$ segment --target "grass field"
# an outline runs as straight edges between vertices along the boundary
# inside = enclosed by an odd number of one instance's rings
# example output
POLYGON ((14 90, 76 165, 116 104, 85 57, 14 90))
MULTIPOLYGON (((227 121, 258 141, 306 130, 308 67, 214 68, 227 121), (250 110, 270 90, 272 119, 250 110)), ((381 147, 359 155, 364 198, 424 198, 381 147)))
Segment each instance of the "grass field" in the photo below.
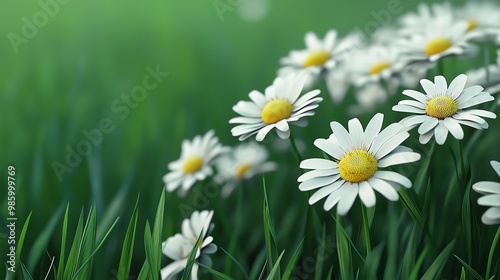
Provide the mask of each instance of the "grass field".
MULTIPOLYGON (((153 245, 181 231, 182 220, 189 217, 194 210, 214 210, 212 235, 219 249, 212 257, 214 270, 239 279, 257 279, 265 266, 263 279, 281 279, 283 272, 291 272, 291 279, 345 279, 407 279, 436 279, 483 278, 489 261, 493 260, 489 276, 500 274, 500 250, 490 250, 498 226, 483 226, 480 217, 486 208, 477 205, 478 194, 471 190, 471 184, 480 181, 499 181, 488 162, 500 159, 500 151, 497 147, 499 120, 488 120, 489 128, 485 132, 466 127, 463 142, 466 166, 471 166, 469 177, 463 169, 456 175, 459 142, 450 136, 445 145, 421 145, 415 131, 405 143, 423 156, 420 161, 395 170, 410 178, 414 186, 407 194, 410 207, 401 201, 391 202, 378 195, 377 206, 369 209, 371 247, 367 245, 359 198, 347 216, 339 217, 334 210, 325 213, 321 205, 307 205, 308 196, 297 188, 301 171, 289 143, 271 134, 262 142, 279 167, 276 171, 244 182, 229 198, 220 198, 220 189, 207 182, 197 183, 185 198, 174 193, 164 193, 164 211, 158 211, 164 186, 161 178, 168 172, 167 164, 179 158, 182 141, 213 129, 223 145, 234 146, 240 142, 230 134, 232 125, 227 122, 237 114, 231 109, 239 100, 247 100, 251 90, 263 91, 275 79, 280 59, 291 50, 304 48, 304 33, 314 31, 321 37, 333 27, 343 36, 355 28, 369 34, 369 24, 394 25, 401 14, 415 10, 418 1, 400 0, 401 12, 384 19, 377 18, 381 11, 386 11, 390 1, 371 1, 347 2, 314 0, 304 1, 268 0, 269 8, 260 19, 248 19, 246 1, 218 1, 236 4, 226 11, 217 10, 217 1, 78 1, 56 2, 46 20, 36 17, 45 11, 39 2, 9 1, 2 2, 0 55, 3 67, 0 71, 0 110, 3 114, 0 124, 0 177, 4 186, 0 200, 2 218, 0 251, 3 264, 9 260, 9 217, 16 217, 17 247, 26 220, 30 217, 21 252, 17 251, 15 275, 5 270, 6 279, 28 279, 27 272, 35 279, 43 279, 54 260, 48 279, 67 279, 60 261, 72 262, 72 238, 80 232, 88 216, 87 237, 82 239, 83 257, 94 257, 76 279, 150 279, 140 274, 145 262, 150 261, 147 228, 152 227, 153 245), (118 274, 126 232, 135 232, 130 258, 130 278, 118 274), (15 168, 15 216, 9 215, 7 192, 9 165, 15 168), (128 97, 140 87, 150 87, 143 92, 141 100, 133 102, 128 97), (410 215, 411 202, 417 202, 421 221, 410 215), (137 220, 134 230, 126 231, 136 212, 137 220), (278 263, 278 276, 272 276, 272 264, 278 263), (103 238, 102 246, 92 255, 103 238)), ((328 138, 330 121, 337 121, 346 126, 350 117, 346 106, 356 101, 350 93, 341 105, 332 102, 322 81, 316 85, 324 99, 305 128, 291 128, 304 158, 324 157, 312 144, 316 138, 328 138)), ((482 67, 486 56, 493 64, 497 46, 485 45, 479 56, 471 60, 445 59, 442 64, 448 81, 468 69, 482 67)), ((385 114, 384 127, 407 116, 390 110, 402 97, 400 91, 373 111, 357 115, 364 127, 377 111, 385 114)), ((164 255, 149 266, 166 266, 171 260, 164 255)), ((216 279, 212 274, 200 273, 200 279, 216 279)), ((431 70, 426 76, 432 80, 437 70, 431 70)), ((79 259, 73 267, 80 268, 83 260, 79 259)))

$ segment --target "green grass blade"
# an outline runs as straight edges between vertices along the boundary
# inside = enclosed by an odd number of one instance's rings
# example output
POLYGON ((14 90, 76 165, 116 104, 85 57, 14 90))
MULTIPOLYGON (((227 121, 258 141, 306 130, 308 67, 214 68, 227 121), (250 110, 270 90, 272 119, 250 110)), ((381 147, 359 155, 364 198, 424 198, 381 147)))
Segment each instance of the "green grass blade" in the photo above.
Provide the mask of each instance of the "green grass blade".
POLYGON ((192 249, 187 260, 186 266, 185 268, 181 279, 184 280, 191 280, 191 276, 193 264, 195 263, 196 255, 197 252, 202 242, 203 235, 203 231, 201 231, 199 236, 195 245, 192 249))
POLYGON ((217 271, 201 263, 196 262, 198 265, 206 270, 213 276, 217 279, 226 280, 234 280, 231 277, 223 273, 217 271))
POLYGON ((130 268, 133 256, 135 238, 137 226, 138 212, 139 196, 138 196, 126 233, 122 247, 117 277, 120 279, 127 278, 130 272, 130 268))
POLYGON ((29 271, 25 265, 21 262, 21 266, 23 277, 25 280, 28 279, 33 280, 33 278, 29 272, 29 271))
POLYGON ((68 202, 65 212, 63 220, 62 233, 61 242, 61 246, 59 259, 59 263, 56 275, 56 279, 62 279, 63 277, 65 264, 66 248, 67 233, 68 229, 69 209, 70 206, 68 202))
MULTIPOLYGON (((94 258, 93 257, 103 244, 108 237, 109 235, 116 225, 119 219, 118 217, 113 224, 111 226, 108 231, 103 238, 96 248, 93 250, 89 256, 83 263, 76 273, 75 272, 74 278, 86 267, 90 267, 88 266, 87 265, 92 262, 90 261, 94 258)), ((90 277, 90 269, 89 272, 89 278, 82 278, 85 279, 89 279, 90 277)))
POLYGON ((90 257, 95 247, 96 241, 97 222, 96 213, 96 207, 97 206, 93 205, 90 210, 88 216, 87 221, 85 225, 83 234, 80 252, 78 258, 78 263, 77 268, 73 275, 72 279, 76 279, 76 277, 80 272, 81 274, 77 279, 89 279, 90 277, 92 266, 92 262, 90 261, 88 266, 83 264, 88 262, 85 260, 91 260, 91 257, 90 257))
POLYGON ((484 280, 484 278, 480 276, 480 274, 476 271, 468 264, 459 257, 457 255, 453 254, 453 255, 463 266, 476 280, 484 280))
MULTIPOLYGON (((314 274, 314 279, 317 280, 321 280, 322 275, 323 271, 323 267, 325 256, 325 245, 323 244, 317 244, 320 246, 316 257, 316 264, 314 274)), ((323 224, 322 234, 322 238, 320 242, 326 242, 326 229, 324 225, 323 224)))
POLYGON ((338 246, 337 250, 339 262, 340 274, 340 279, 351 279, 352 274, 351 269, 352 258, 349 239, 350 239, 345 231, 341 222, 340 216, 337 213, 336 224, 336 241, 338 246))
POLYGON ((30 211, 30 213, 26 219, 26 221, 25 221, 17 242, 18 246, 17 244, 16 255, 19 262, 20 262, 21 255, 24 242, 26 236, 32 213, 30 211))
POLYGON ((265 178, 263 176, 263 187, 264 197, 263 210, 264 232, 265 242, 267 250, 268 260, 268 268, 270 272, 275 266, 276 256, 277 256, 275 240, 274 228, 270 212, 265 178))
POLYGON ((302 239, 292 256, 283 274, 282 279, 289 279, 293 270, 302 251, 302 250, 304 239, 302 239))
POLYGON ((265 266, 267 265, 266 260, 266 248, 262 248, 255 259, 250 270, 250 271, 249 279, 260 279, 259 275, 262 274, 262 271, 265 270, 265 266))
POLYGON ((266 279, 269 280, 279 279, 280 262, 283 255, 285 251, 283 250, 281 254, 279 256, 275 263, 274 267, 271 269, 270 273, 266 279))
POLYGON ((153 272, 155 272, 158 277, 161 267, 162 249, 162 235, 164 218, 165 200, 165 193, 167 189, 163 188, 159 203, 158 202, 157 212, 156 212, 152 235, 152 251, 153 255, 152 264, 150 261, 150 267, 153 272))
POLYGON ((71 279, 73 274, 76 270, 77 269, 78 261, 79 247, 81 242, 83 231, 83 209, 81 210, 78 222, 77 227, 70 250, 64 270, 64 274, 63 272, 64 277, 61 279, 71 279))
POLYGON ((366 261, 365 270, 366 274, 365 277, 361 277, 361 279, 376 279, 377 273, 380 263, 382 259, 382 254, 384 250, 385 244, 383 243, 379 243, 371 253, 367 256, 366 261))
POLYGON ((400 188, 398 192, 403 203, 408 212, 412 218, 419 226, 423 225, 422 219, 422 215, 421 206, 419 205, 417 196, 415 190, 411 188, 409 190, 404 187, 400 188))
POLYGON ((153 245, 151 228, 148 220, 146 222, 144 237, 144 243, 146 255, 145 265, 143 265, 143 269, 147 270, 146 271, 147 279, 155 279, 158 278, 154 276, 157 274, 153 271, 152 266, 151 264, 154 263, 154 245, 153 245))
POLYGON ((449 258, 449 256, 454 247, 455 241, 456 240, 452 240, 442 251, 434 261, 422 277, 421 280, 425 280, 440 279, 439 275, 449 258))
MULTIPOLYGON (((490 274, 491 268, 491 267, 493 260, 494 253, 497 248, 497 244, 500 238, 500 225, 499 228, 498 228, 489 251, 488 258, 486 273, 485 279, 486 278, 487 280, 490 274)), ((500 271, 496 273, 500 275, 500 271)))
POLYGON ((243 267, 241 263, 228 252, 221 247, 219 247, 229 258, 231 260, 235 263, 242 273, 244 275, 245 279, 249 279, 249 275, 248 274, 243 267))
POLYGON ((418 236, 417 238, 418 230, 418 226, 414 225, 407 244, 403 258, 400 278, 403 279, 408 279, 411 273, 411 272, 415 265, 415 260, 418 248, 418 236))

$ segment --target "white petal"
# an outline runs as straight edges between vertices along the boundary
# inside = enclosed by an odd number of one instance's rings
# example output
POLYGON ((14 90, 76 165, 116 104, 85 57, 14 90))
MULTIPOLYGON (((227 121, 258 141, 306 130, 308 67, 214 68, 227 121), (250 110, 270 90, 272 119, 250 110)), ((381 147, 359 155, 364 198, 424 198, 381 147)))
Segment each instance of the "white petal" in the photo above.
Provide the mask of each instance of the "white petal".
POLYGON ((187 259, 183 259, 183 260, 174 261, 174 262, 161 269, 161 275, 162 279, 172 279, 171 277, 176 274, 177 274, 184 269, 187 263, 187 259))
POLYGON ((467 79, 467 76, 464 74, 459 74, 450 84, 448 90, 448 96, 455 100, 462 92, 466 83, 467 79))
POLYGON ((378 151, 375 152, 375 156, 378 160, 382 158, 391 152, 404 141, 409 137, 409 133, 402 131, 404 132, 400 132, 389 139, 383 144, 381 146, 378 151))
POLYGON ((197 274, 198 274, 199 265, 197 263, 193 263, 192 269, 191 272, 191 280, 198 280, 197 274))
POLYGON ((336 191, 346 182, 342 180, 343 181, 338 181, 331 184, 322 188, 317 191, 309 198, 308 202, 311 206, 317 202, 335 191, 336 191))
POLYGON ((434 134, 434 130, 432 130, 430 131, 425 134, 423 134, 419 135, 419 142, 422 144, 427 144, 434 134))
POLYGON ((404 89, 403 94, 413 98, 418 101, 424 104, 428 103, 427 102, 427 97, 423 94, 417 91, 413 90, 405 90, 404 89))
POLYGON ((274 128, 274 125, 266 125, 265 127, 261 128, 258 132, 256 136, 256 140, 260 142, 261 141, 263 140, 269 131, 273 128, 274 128))
POLYGON ((392 109, 393 111, 402 112, 414 113, 421 114, 425 113, 425 110, 420 108, 418 108, 411 106, 403 104, 399 104, 392 107, 392 109))
POLYGON ((424 90, 429 97, 434 97, 436 96, 435 92, 436 94, 435 86, 431 81, 426 79, 422 79, 420 82, 424 90))
POLYGON ((426 115, 413 115, 415 116, 410 116, 406 118, 399 122, 404 126, 411 127, 412 127, 418 124, 422 123, 431 118, 432 117, 430 117, 426 115))
POLYGON ((435 128, 435 126, 439 123, 438 119, 434 118, 430 117, 432 118, 428 118, 419 126, 418 131, 419 134, 424 134, 431 130, 435 128))
POLYGON ((262 108, 266 105, 267 101, 264 95, 258 91, 254 90, 253 91, 249 93, 249 96, 252 101, 259 107, 262 108))
POLYGON ((464 135, 464 132, 460 125, 457 121, 452 118, 445 118, 443 121, 444 124, 449 131, 455 138, 459 140, 463 139, 464 135))
POLYGON ((305 94, 298 99, 294 104, 294 106, 301 107, 303 107, 303 103, 304 104, 308 101, 312 99, 316 96, 320 94, 320 90, 314 90, 305 94))
POLYGON ((287 122, 284 118, 283 120, 281 120, 275 124, 276 128, 279 130, 284 132, 289 130, 289 127, 287 122))
POLYGON ((390 171, 384 171, 378 170, 374 175, 374 177, 393 182, 397 183, 405 187, 406 188, 411 188, 412 184, 412 182, 406 177, 396 172, 390 171))
POLYGON ((382 167, 382 168, 401 164, 414 162, 420 160, 421 156, 420 154, 413 152, 399 152, 397 153, 393 153, 386 156, 378 161, 378 167, 382 167))
POLYGON ((289 138, 291 133, 290 130, 285 131, 277 130, 276 131, 277 135, 282 139, 287 139, 289 138))
POLYGON ((338 204, 337 209, 337 213, 342 216, 346 214, 349 211, 353 204, 358 194, 359 188, 359 187, 358 183, 348 183, 347 181, 346 186, 347 185, 345 190, 338 204), (350 184, 350 186, 348 185, 347 184, 350 184))
POLYGON ((366 129, 363 138, 363 146, 368 150, 370 146, 375 137, 379 134, 383 121, 384 115, 380 113, 377 113, 370 121, 366 127, 366 129))
POLYGON ((478 204, 484 206, 491 206, 500 207, 500 194, 489 194, 491 195, 486 195, 479 198, 477 201, 478 204))
POLYGON ((360 121, 356 118, 349 120, 348 124, 349 132, 351 140, 352 145, 356 148, 360 148, 362 144, 363 136, 363 129, 360 121))
POLYGON ((342 147, 346 147, 348 148, 352 147, 351 139, 349 134, 345 128, 339 123, 335 121, 334 121, 330 123, 331 128, 337 139, 342 147))
POLYGON ((335 162, 325 159, 317 158, 313 158, 311 159, 307 159, 302 161, 300 165, 300 168, 307 169, 326 169, 337 168, 338 166, 335 162))
POLYGON ((375 193, 370 185, 367 181, 363 181, 359 183, 359 196, 364 205, 369 208, 375 206, 376 202, 376 198, 375 193))
POLYGON ((406 105, 418 108, 424 110, 425 110, 425 104, 422 103, 417 101, 411 100, 403 100, 398 102, 398 104, 402 105, 406 105))
POLYGON ((444 124, 443 124, 441 120, 436 127, 434 131, 434 133, 435 139, 437 144, 441 145, 445 143, 448 133, 448 131, 444 124))
POLYGON ((496 161, 490 161, 490 163, 492 167, 495 171, 497 174, 498 175, 500 176, 500 162, 496 161))
POLYGON ((239 101, 233 108, 234 111, 239 114, 248 117, 260 117, 260 108, 256 107, 258 106, 252 102, 244 101, 239 101))
POLYGON ((299 186, 299 190, 303 191, 307 191, 321 187, 325 186, 334 182, 338 180, 339 176, 329 176, 327 177, 321 177, 315 178, 302 182, 299 186))
POLYGON ((496 114, 492 112, 484 110, 476 109, 469 109, 471 110, 467 110, 466 113, 479 116, 482 117, 490 118, 494 119, 496 118, 496 114))
POLYGON ((446 79, 442 76, 435 76, 434 80, 435 84, 435 91, 437 95, 446 95, 447 90, 447 86, 446 79))
POLYGON ((379 179, 375 177, 373 177, 368 180, 368 182, 372 187, 375 190, 391 201, 396 201, 400 198, 396 190, 387 182, 383 180, 379 179))
POLYGON ((229 123, 234 124, 234 123, 249 124, 262 123, 262 119, 260 118, 242 117, 236 117, 229 120, 229 123))
POLYGON ((341 188, 337 189, 337 190, 332 192, 327 198, 323 206, 324 210, 327 211, 331 210, 339 201, 341 198, 346 188, 348 187, 345 181, 341 181, 344 183, 341 188))
POLYGON ((469 126, 479 130, 483 129, 487 129, 488 128, 488 124, 486 123, 478 123, 471 121, 462 120, 458 120, 458 121, 460 124, 469 126))
POLYGON ((341 159, 344 155, 344 152, 337 146, 332 143, 328 140, 319 138, 321 139, 317 139, 314 141, 314 145, 331 156, 337 159, 341 159))
POLYGON ((485 96, 478 96, 471 99, 467 101, 458 103, 458 107, 459 109, 463 109, 480 104, 491 101, 495 100, 494 99, 492 96, 488 95, 483 95, 485 96))
POLYGON ((493 220, 500 220, 500 206, 496 206, 498 207, 492 207, 485 211, 484 215, 488 217, 488 219, 493 220))
POLYGON ((500 194, 500 183, 488 181, 480 181, 482 182, 478 182, 473 185, 472 188, 477 192, 484 194, 492 193, 493 194, 500 194))
POLYGON ((330 176, 334 175, 339 174, 339 173, 338 169, 317 169, 319 170, 315 170, 307 172, 301 175, 297 180, 299 182, 303 182, 314 178, 321 177, 330 176))
POLYGON ((372 154, 375 154, 380 148, 383 145, 391 138, 401 131, 402 127, 399 123, 394 123, 390 125, 389 125, 378 134, 373 141, 371 146, 369 150, 372 154))

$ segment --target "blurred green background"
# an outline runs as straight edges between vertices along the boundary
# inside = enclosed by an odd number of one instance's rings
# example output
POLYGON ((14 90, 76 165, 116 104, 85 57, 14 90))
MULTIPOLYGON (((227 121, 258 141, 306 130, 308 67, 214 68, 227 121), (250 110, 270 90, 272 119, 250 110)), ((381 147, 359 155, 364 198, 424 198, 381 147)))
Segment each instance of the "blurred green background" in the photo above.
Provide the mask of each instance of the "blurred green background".
MULTIPOLYGON (((32 218, 22 259, 32 271, 42 270, 40 263, 48 263, 46 251, 55 256, 59 249, 62 210, 70 202, 71 223, 75 224, 83 206, 86 212, 95 202, 102 235, 116 216, 122 217, 112 236, 98 252, 99 262, 94 263, 96 275, 114 276, 110 268, 116 267, 125 230, 136 199, 140 192, 138 233, 132 271, 137 273, 143 261, 142 234, 146 219, 152 220, 163 185, 161 178, 167 171, 166 165, 180 156, 180 142, 213 129, 224 145, 234 145, 239 142, 231 136, 228 120, 236 115, 230 108, 240 100, 247 100, 249 91, 256 89, 262 91, 273 82, 281 58, 291 50, 304 48, 304 33, 314 31, 321 37, 331 28, 337 29, 342 36, 356 28, 363 30, 368 23, 376 20, 372 13, 387 9, 389 1, 263 0, 246 0, 219 15, 214 5, 218 1, 123 1, 71 0, 59 6, 59 11, 49 18, 45 26, 38 27, 35 35, 19 45, 17 54, 9 39, 9 33, 22 34, 23 16, 33 22, 33 16, 42 9, 36 1, 2 0, 0 15, 0 64, 0 113, 0 177, 5 183, 7 166, 13 164, 17 171, 17 216, 20 222, 32 211, 32 218), (102 143, 59 181, 51 165, 55 162, 66 164, 67 146, 76 149, 77 144, 86 138, 82 131, 96 129, 103 118, 109 118, 116 127, 112 132, 104 135, 102 143), (138 85, 148 73, 146 67, 157 68, 170 74, 122 120, 110 106, 138 85), (252 6, 263 3, 265 9, 252 14, 252 6)), ((263 246, 261 233, 262 185, 258 177, 244 186, 245 200, 238 205, 236 193, 229 200, 211 199, 205 209, 215 209, 215 243, 224 248, 230 247, 229 240, 217 238, 236 229, 240 233, 235 256, 249 268, 263 246), (232 211, 241 206, 248 221, 241 221, 232 211)), ((304 199, 297 188, 296 176, 286 176, 291 170, 298 173, 298 167, 288 152, 275 152, 271 158, 281 163, 280 170, 268 176, 270 198, 276 206, 275 219, 285 242, 297 242, 294 220, 301 215, 299 207, 291 207, 296 203, 302 205, 304 199)), ((323 83, 318 85, 325 99, 309 127, 297 130, 296 136, 307 145, 305 156, 319 155, 311 143, 318 137, 326 138, 330 132, 328 123, 335 119, 343 123, 348 119, 344 105, 332 105, 323 83)), ((201 203, 194 192, 184 199, 173 193, 167 195, 165 238, 179 231, 182 215, 178 205, 187 205, 196 210, 201 203)), ((422 1, 401 0, 402 14, 411 11, 422 1)), ((387 114, 385 123, 399 120, 401 116, 390 113, 392 103, 380 109, 387 114)), ((6 197, 2 190, 0 214, 6 216, 6 197)), ((495 140, 491 138, 475 156, 481 157, 495 140)), ((264 142, 271 149, 279 150, 270 138, 264 142)), ((487 171, 488 161, 495 158, 486 158, 482 164, 487 171)), ((364 124, 373 114, 361 116, 364 124)), ((220 259, 215 265, 218 270, 223 268, 220 259)), ((390 24, 394 24, 399 15, 393 15, 390 24)), ((1 226, 2 240, 7 228, 1 226)), ((497 121, 491 121, 492 127, 498 128, 497 121)), ((1 242, 0 247, 4 253, 5 242, 1 242)), ((492 172, 484 171, 492 179, 492 172)))

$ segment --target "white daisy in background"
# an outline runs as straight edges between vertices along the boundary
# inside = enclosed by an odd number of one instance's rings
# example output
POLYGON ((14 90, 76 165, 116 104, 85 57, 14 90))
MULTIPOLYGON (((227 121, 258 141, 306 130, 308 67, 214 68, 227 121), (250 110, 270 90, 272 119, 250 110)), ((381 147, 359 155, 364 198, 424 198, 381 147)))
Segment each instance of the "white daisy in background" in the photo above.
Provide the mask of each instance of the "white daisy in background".
MULTIPOLYGON (((197 242, 201 234, 200 246, 197 248, 195 260, 209 267, 212 265, 212 259, 207 255, 217 252, 217 246, 212 243, 213 238, 210 234, 214 225, 210 223, 214 212, 205 210, 203 211, 194 211, 189 219, 184 219, 182 225, 182 233, 178 233, 164 241, 162 245, 163 250, 162 250, 165 255, 175 261, 161 269, 161 276, 163 280, 173 279, 173 276, 181 272, 186 267, 188 258, 190 254, 197 242)), ((193 263, 191 274, 191 279, 195 280, 198 279, 198 272, 199 266, 197 263, 193 263)))
POLYGON ((404 100, 400 102, 392 108, 395 111, 412 113, 416 114, 405 118, 399 122, 409 129, 419 125, 418 132, 420 135, 419 140, 421 144, 427 144, 434 134, 437 144, 442 145, 445 141, 449 132, 457 139, 463 139, 464 133, 461 125, 466 125, 478 129, 484 129, 488 128, 488 123, 482 118, 496 118, 495 114, 486 110, 474 109, 468 109, 476 105, 491 101, 494 99, 489 93, 483 91, 483 87, 476 85, 463 89, 467 79, 467 75, 461 74, 454 79, 448 87, 444 76, 435 76, 434 83, 425 79, 421 79, 421 84, 426 94, 413 90, 404 90, 402 93, 416 100, 404 100))
POLYGON ((351 59, 348 64, 352 75, 353 83, 357 86, 362 86, 370 82, 377 82, 381 80, 388 80, 393 74, 397 73, 401 70, 402 66, 399 62, 399 48, 389 46, 373 45, 365 49, 356 53, 356 55, 351 56, 351 59))
POLYGON ((298 177, 300 191, 308 191, 318 189, 308 200, 311 205, 326 197, 324 208, 327 212, 338 204, 337 209, 338 214, 345 215, 350 209, 354 201, 358 195, 366 207, 373 207, 376 202, 375 190, 391 201, 397 201, 399 197, 397 190, 402 186, 409 188, 413 185, 410 180, 397 172, 380 170, 382 168, 401 164, 414 162, 420 159, 420 155, 409 148, 399 145, 410 136, 399 123, 393 123, 381 131, 383 115, 379 113, 372 118, 364 131, 358 119, 351 119, 348 123, 349 132, 338 122, 331 122, 331 128, 333 132, 328 139, 316 139, 314 145, 335 159, 333 160, 315 158, 303 160, 299 167, 306 169, 314 169, 298 177))
POLYGON ((242 141, 255 134, 257 141, 262 141, 270 130, 276 128, 277 135, 284 140, 290 136, 290 131, 289 124, 293 124, 301 126, 307 125, 307 121, 303 118, 307 116, 314 116, 314 111, 322 100, 319 96, 320 90, 314 90, 300 96, 306 77, 302 75, 291 74, 285 77, 277 77, 271 86, 267 87, 265 91, 265 95, 255 90, 250 92, 249 96, 252 101, 239 101, 233 108, 234 111, 242 116, 231 119, 229 123, 239 124, 231 130, 232 136, 239 136, 239 140, 242 141))
POLYGON ((399 40, 398 44, 401 50, 402 58, 410 65, 415 67, 428 69, 432 67, 436 61, 449 56, 472 56, 478 53, 478 47, 470 43, 469 39, 466 35, 468 26, 468 23, 464 21, 460 22, 450 22, 443 20, 436 19, 432 24, 428 24, 427 29, 415 33, 408 38, 399 40))
POLYGON ((348 70, 344 63, 342 63, 330 71, 325 75, 325 82, 330 96, 333 102, 337 104, 341 102, 344 98, 347 92, 352 85, 351 74, 348 70))
POLYGON ((467 81, 466 86, 476 85, 480 85, 486 88, 485 90, 491 94, 495 94, 500 92, 500 50, 497 50, 497 57, 496 64, 492 64, 485 67, 480 67, 482 68, 468 70, 466 74, 468 77, 467 81))
POLYGON ((221 195, 225 197, 229 196, 242 180, 246 180, 249 179, 255 175, 269 172, 277 169, 277 164, 273 162, 268 162, 268 154, 266 149, 262 146, 254 142, 243 143, 236 147, 229 153, 221 157, 216 164, 218 171, 218 173, 215 178, 216 182, 220 184, 225 184, 222 190, 221 195))
POLYGON ((416 33, 424 32, 427 28, 431 27, 437 23, 441 24, 445 24, 453 22, 454 18, 454 9, 448 1, 444 3, 434 3, 430 5, 423 3, 419 4, 416 12, 411 12, 403 15, 399 18, 399 22, 402 27, 397 31, 403 35, 412 35, 416 33))
POLYGON ((180 187, 179 191, 180 195, 185 195, 196 181, 200 181, 213 174, 212 166, 215 159, 220 155, 228 150, 228 148, 221 145, 213 130, 211 130, 204 135, 203 137, 198 135, 191 141, 185 139, 182 143, 182 149, 180 159, 170 163, 168 165, 170 172, 163 177, 163 181, 165 184, 167 191, 172 192, 180 187))
POLYGON ((468 24, 467 31, 469 36, 475 40, 486 41, 494 40, 494 37, 500 32, 500 10, 499 5, 490 1, 475 1, 473 2, 468 2, 462 7, 456 10, 456 20, 466 21, 468 24))
POLYGON ((306 76, 305 87, 310 88, 324 69, 332 69, 335 65, 334 54, 337 37, 337 32, 334 30, 329 30, 322 41, 314 32, 308 32, 305 36, 306 49, 302 50, 292 50, 287 57, 281 58, 280 63, 284 66, 278 70, 278 76, 286 76, 292 73, 300 73, 306 76))
POLYGON ((371 82, 364 85, 355 89, 355 96, 357 103, 348 107, 348 111, 351 116, 355 116, 367 112, 374 111, 377 107, 386 102, 389 97, 395 92, 399 85, 399 81, 394 78, 390 78, 387 82, 385 87, 381 84, 377 82, 371 82))
MULTIPOLYGON (((471 187, 477 192, 484 195, 477 200, 478 204, 484 206, 491 206, 482 216, 482 222, 487 225, 500 224, 500 183, 487 181, 483 181, 481 182, 477 182, 471 187)), ((496 161, 491 161, 490 163, 493 168, 499 177, 500 175, 500 162, 496 161)))

